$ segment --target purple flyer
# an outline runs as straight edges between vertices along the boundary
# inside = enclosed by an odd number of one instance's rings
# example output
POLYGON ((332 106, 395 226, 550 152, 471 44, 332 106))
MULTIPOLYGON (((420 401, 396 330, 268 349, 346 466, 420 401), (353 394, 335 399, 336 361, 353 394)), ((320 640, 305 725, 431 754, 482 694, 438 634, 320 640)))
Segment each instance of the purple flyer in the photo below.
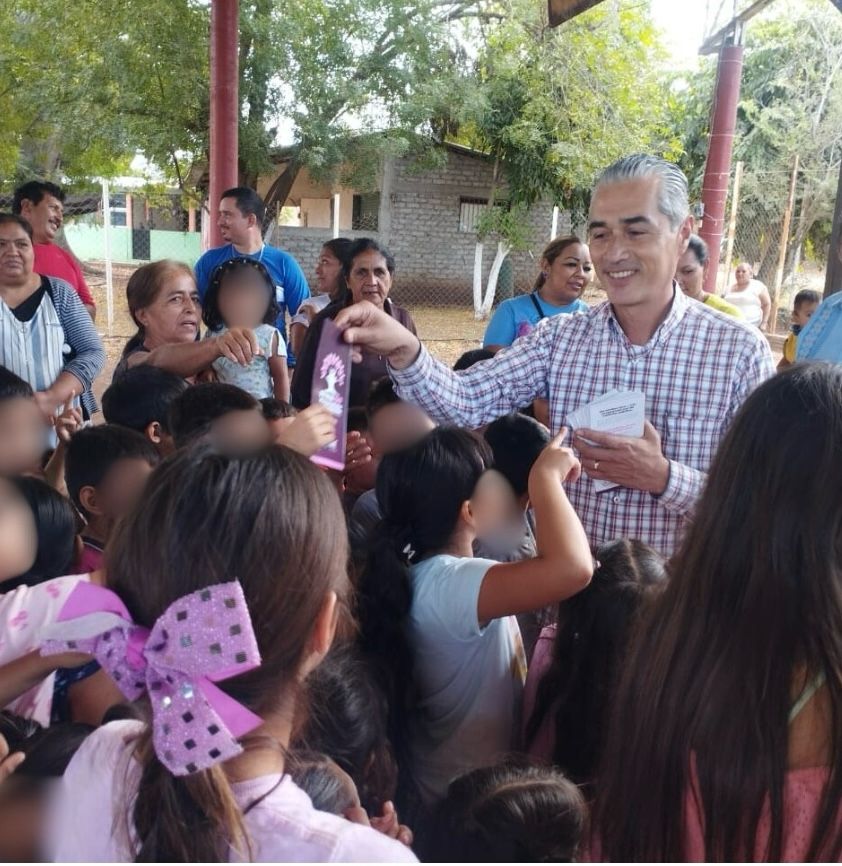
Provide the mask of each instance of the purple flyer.
POLYGON ((330 319, 324 321, 315 361, 311 395, 311 404, 318 403, 328 408, 336 421, 336 438, 311 457, 312 461, 320 466, 341 470, 345 469, 345 459, 350 378, 351 372, 351 346, 343 341, 341 332, 330 319))

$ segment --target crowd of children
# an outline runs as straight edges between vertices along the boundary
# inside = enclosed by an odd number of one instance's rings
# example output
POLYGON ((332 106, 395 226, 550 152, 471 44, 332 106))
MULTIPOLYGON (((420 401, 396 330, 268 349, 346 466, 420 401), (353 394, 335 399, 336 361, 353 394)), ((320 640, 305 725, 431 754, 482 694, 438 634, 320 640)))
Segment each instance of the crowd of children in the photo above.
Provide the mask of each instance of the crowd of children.
MULTIPOLYGON (((139 328, 102 400, 103 423, 87 424, 71 399, 49 426, 29 384, 0 366, 0 704, 0 859, 25 861, 488 861, 841 859, 842 849, 842 368, 828 364, 796 365, 760 386, 746 401, 723 440, 680 550, 668 564, 652 546, 621 537, 593 549, 565 490, 582 472, 564 428, 553 437, 530 407, 474 431, 436 424, 383 377, 349 413, 345 472, 320 470, 309 458, 336 437, 333 415, 321 406, 292 409, 287 351, 272 275, 258 258, 232 255, 204 276, 201 316, 208 333, 200 340, 194 277, 177 263, 152 263, 133 276, 127 299, 139 328)), ((331 241, 320 259, 320 296, 292 322, 296 353, 307 358, 320 331, 308 325, 346 302, 353 250, 388 258, 378 245, 331 241)), ((559 284, 576 303, 592 272, 587 246, 569 237, 547 251, 540 286, 559 284)), ((795 298, 793 337, 781 367, 793 366, 795 339, 820 299, 805 291, 795 298)), ((491 358, 501 340, 459 358, 457 371, 491 358)))

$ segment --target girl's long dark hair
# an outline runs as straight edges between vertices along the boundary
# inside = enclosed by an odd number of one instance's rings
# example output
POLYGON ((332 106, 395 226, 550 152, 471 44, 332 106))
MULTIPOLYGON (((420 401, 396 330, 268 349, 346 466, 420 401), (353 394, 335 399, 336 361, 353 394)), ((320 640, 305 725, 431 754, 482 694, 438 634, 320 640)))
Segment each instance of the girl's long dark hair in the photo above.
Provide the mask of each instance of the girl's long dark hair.
POLYGON ((406 718, 412 704, 413 658, 404 627, 413 601, 409 567, 445 549, 454 532, 463 503, 471 497, 479 479, 491 462, 489 449, 482 440, 467 431, 444 427, 433 431, 409 449, 384 456, 378 470, 376 491, 383 518, 372 538, 368 561, 359 581, 357 601, 361 648, 374 665, 388 698, 390 711, 389 734, 400 764, 404 765, 406 718))
MULTIPOLYGON (((324 475, 303 457, 280 447, 249 456, 230 457, 204 449, 186 449, 160 466, 150 476, 143 499, 129 518, 119 524, 106 555, 109 586, 120 595, 137 623, 148 628, 174 600, 208 585, 238 579, 243 587, 262 659, 260 668, 220 683, 224 691, 259 715, 293 711, 298 670, 308 647, 314 623, 330 590, 344 600, 347 584, 347 541, 340 499, 324 475), (312 530, 316 525, 330 529, 314 544, 312 530)), ((136 743, 135 756, 143 768, 135 802, 125 806, 137 835, 136 860, 146 862, 177 862, 228 861, 231 849, 248 858, 248 840, 241 811, 222 766, 182 777, 173 776, 155 756, 149 730, 136 743)))
POLYGON ((559 604, 557 629, 550 666, 540 682, 533 711, 526 728, 526 745, 531 744, 547 717, 552 718, 555 735, 553 762, 577 783, 591 791, 603 744, 610 701, 619 668, 623 660, 633 624, 650 587, 665 579, 664 562, 655 550, 639 541, 619 540, 602 545, 595 553, 600 565, 587 589, 559 604))
POLYGON ((605 860, 685 860, 685 804, 690 790, 698 794, 707 860, 781 860, 785 838, 797 828, 784 822, 784 796, 788 765, 789 715, 799 674, 827 676, 829 773, 810 833, 805 860, 838 859, 842 851, 842 751, 842 458, 842 366, 798 365, 760 386, 745 402, 721 444, 685 541, 670 570, 672 580, 643 619, 626 663, 603 758, 594 824, 605 860), (758 824, 765 805, 771 827, 766 848, 756 852, 758 824), (699 783, 694 785, 690 758, 699 783))

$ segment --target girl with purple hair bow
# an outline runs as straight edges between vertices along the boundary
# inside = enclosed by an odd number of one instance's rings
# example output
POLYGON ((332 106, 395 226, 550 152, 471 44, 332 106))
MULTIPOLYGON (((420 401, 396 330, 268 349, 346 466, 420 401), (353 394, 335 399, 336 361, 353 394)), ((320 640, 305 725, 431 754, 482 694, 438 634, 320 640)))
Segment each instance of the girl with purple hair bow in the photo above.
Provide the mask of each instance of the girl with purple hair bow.
POLYGON ((150 477, 143 501, 118 529, 108 552, 108 589, 81 583, 67 600, 56 622, 43 632, 43 653, 77 651, 93 654, 146 721, 116 721, 99 728, 79 749, 61 780, 47 826, 47 851, 57 861, 153 861, 157 862, 270 861, 415 861, 409 848, 367 826, 317 811, 285 771, 294 722, 299 723, 306 677, 325 658, 347 606, 347 540, 341 503, 326 477, 305 458, 279 447, 264 452, 235 458, 203 450, 188 450, 161 465, 150 477), (313 543, 313 525, 336 527, 313 543))

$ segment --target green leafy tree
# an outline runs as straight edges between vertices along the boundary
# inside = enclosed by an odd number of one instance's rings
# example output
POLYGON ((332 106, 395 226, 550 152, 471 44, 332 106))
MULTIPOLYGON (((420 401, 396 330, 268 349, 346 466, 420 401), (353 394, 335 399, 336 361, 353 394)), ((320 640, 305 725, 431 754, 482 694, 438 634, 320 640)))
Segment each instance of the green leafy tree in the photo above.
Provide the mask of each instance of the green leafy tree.
POLYGON ((492 206, 497 195, 503 194, 517 216, 540 199, 549 198, 581 219, 588 204, 589 189, 597 171, 623 154, 636 151, 655 151, 671 157, 680 151, 680 142, 669 132, 662 63, 664 53, 645 5, 627 0, 610 0, 554 30, 548 27, 545 5, 526 0, 510 0, 500 19, 486 28, 484 48, 477 64, 478 97, 467 103, 473 110, 462 132, 467 142, 493 156, 496 178, 489 195, 490 207, 478 238, 479 245, 488 237, 498 239, 497 252, 484 297, 479 304, 481 251, 475 256, 475 313, 483 318, 491 311, 500 261, 517 242, 514 232, 518 222, 492 206))
MULTIPOLYGON (((827 0, 807 0, 795 8, 779 4, 748 25, 733 159, 745 164, 734 250, 738 258, 760 263, 758 277, 771 286, 777 263, 783 211, 785 207, 794 155, 799 154, 800 168, 797 181, 796 216, 792 225, 786 271, 791 272, 799 249, 807 242, 818 239, 825 255, 842 152, 842 16, 827 0)), ((715 58, 709 58, 680 94, 675 106, 675 120, 686 142, 682 162, 697 191, 701 189, 709 130, 709 106, 715 83, 715 58)))
POLYGON ((177 177, 190 171, 181 161, 203 151, 207 136, 207 7, 185 0, 73 0, 14 0, 0 5, 0 22, 5 36, 0 46, 0 131, 0 167, 5 177, 17 179, 34 174, 84 183, 94 176, 111 176, 126 172, 130 161, 138 150, 177 177))

